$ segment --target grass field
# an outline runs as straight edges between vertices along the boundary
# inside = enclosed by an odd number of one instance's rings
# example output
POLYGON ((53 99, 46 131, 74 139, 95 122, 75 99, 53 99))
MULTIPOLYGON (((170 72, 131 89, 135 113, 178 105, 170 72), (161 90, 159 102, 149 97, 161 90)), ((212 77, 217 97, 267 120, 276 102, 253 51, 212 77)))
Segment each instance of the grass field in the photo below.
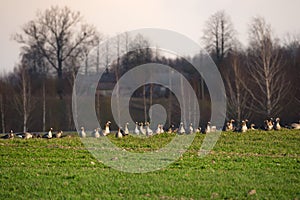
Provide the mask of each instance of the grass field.
MULTIPOLYGON (((120 172, 105 166, 102 162, 97 160, 86 150, 78 137, 67 137, 59 139, 36 139, 24 140, 20 139, 6 140, 0 140, 0 199, 212 199, 300 199, 300 130, 284 130, 282 131, 254 131, 243 134, 223 132, 212 152, 204 158, 199 158, 197 154, 205 135, 197 135, 193 143, 183 157, 167 167, 158 171, 141 174, 136 174, 120 172)), ((119 146, 130 151, 148 151, 158 148, 172 139, 172 135, 162 134, 143 140, 132 137, 119 139, 109 136, 111 140, 119 146)))

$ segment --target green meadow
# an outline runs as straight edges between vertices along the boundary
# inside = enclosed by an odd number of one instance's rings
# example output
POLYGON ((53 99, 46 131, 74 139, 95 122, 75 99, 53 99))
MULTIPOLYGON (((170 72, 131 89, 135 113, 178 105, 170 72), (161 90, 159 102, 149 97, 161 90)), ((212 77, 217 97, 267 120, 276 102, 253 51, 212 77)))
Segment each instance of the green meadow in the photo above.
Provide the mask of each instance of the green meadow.
MULTIPOLYGON (((178 160, 163 169, 147 173, 127 173, 118 171, 107 166, 92 156, 77 136, 73 132, 72 137, 67 137, 56 139, 14 139, 0 140, 0 199, 300 199, 300 130, 284 130, 280 131, 249 131, 245 133, 222 132, 218 142, 210 153, 204 158, 198 158, 198 152, 205 136, 204 134, 197 134, 191 146, 178 160)), ((118 139, 111 135, 107 136, 113 143, 127 151, 145 152, 155 150, 163 146, 172 140, 174 134, 163 134, 143 139, 130 136, 118 139)))

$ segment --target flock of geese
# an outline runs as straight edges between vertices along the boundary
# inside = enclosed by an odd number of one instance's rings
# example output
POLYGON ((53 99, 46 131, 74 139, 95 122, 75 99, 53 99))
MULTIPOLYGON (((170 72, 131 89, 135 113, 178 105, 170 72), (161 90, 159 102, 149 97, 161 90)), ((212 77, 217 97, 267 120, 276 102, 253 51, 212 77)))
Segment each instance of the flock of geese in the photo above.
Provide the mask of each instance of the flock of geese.
POLYGON ((42 135, 43 134, 37 133, 31 133, 27 132, 23 133, 17 133, 15 134, 12 129, 9 133, 1 137, 3 139, 12 139, 16 137, 17 138, 29 139, 34 138, 45 138, 49 139, 54 138, 59 138, 64 137, 63 135, 63 131, 58 131, 57 133, 53 133, 53 128, 50 128, 49 132, 46 133, 42 135))
MULTIPOLYGON (((185 134, 202 133, 206 134, 217 130, 217 126, 212 126, 210 122, 206 124, 205 128, 197 127, 199 128, 194 128, 191 122, 187 130, 186 130, 182 121, 177 129, 173 124, 165 131, 162 124, 158 124, 156 130, 151 130, 149 121, 145 123, 141 123, 135 122, 135 128, 133 131, 134 134, 144 136, 151 136, 157 134, 167 133, 171 134, 172 133, 185 134)), ((14 134, 12 130, 7 134, 1 137, 3 139, 12 139, 16 137, 25 139, 36 138, 48 138, 46 139, 66 137, 63 135, 63 131, 58 131, 57 133, 53 133, 53 128, 50 128, 49 132, 42 135, 38 133, 31 133, 27 132, 14 134)), ((231 119, 224 125, 223 131, 241 132, 244 133, 250 130, 256 130, 255 124, 248 125, 248 120, 246 119, 241 121, 241 123, 237 125, 235 124, 235 120, 231 119)), ((92 137, 97 138, 111 134, 110 127, 111 123, 109 120, 105 125, 104 129, 102 130, 99 128, 94 129, 94 131, 87 133, 82 126, 79 135, 81 138, 92 137)), ((274 130, 279 130, 283 127, 280 124, 280 118, 276 118, 274 121, 272 118, 264 121, 264 126, 262 129, 267 131, 274 130)), ((115 134, 115 138, 121 138, 129 135, 129 123, 125 123, 124 129, 120 126, 115 134)), ((300 129, 300 120, 299 123, 292 123, 288 128, 296 129, 300 129)))

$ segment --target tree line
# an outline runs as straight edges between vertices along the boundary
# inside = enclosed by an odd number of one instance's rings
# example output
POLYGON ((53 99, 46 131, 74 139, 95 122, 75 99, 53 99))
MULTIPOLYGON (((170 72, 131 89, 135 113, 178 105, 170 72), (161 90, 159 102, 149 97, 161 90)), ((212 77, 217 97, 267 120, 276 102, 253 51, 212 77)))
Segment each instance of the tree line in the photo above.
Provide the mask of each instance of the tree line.
MULTIPOLYGON (((0 80, 0 116, 1 122, 0 131, 7 132, 11 129, 18 131, 44 131, 50 128, 66 130, 75 130, 72 111, 72 90, 75 78, 81 65, 84 65, 82 73, 89 74, 99 71, 102 66, 106 72, 102 77, 109 84, 114 85, 124 73, 138 65, 153 62, 168 65, 181 72, 191 84, 198 98, 201 111, 202 123, 206 123, 210 117, 210 100, 206 85, 201 76, 195 72, 188 60, 200 58, 202 53, 191 58, 177 58, 167 57, 159 51, 150 48, 150 42, 141 35, 131 38, 125 33, 118 36, 115 41, 108 44, 102 49, 97 48, 99 44, 107 38, 92 25, 85 23, 80 13, 72 11, 67 7, 62 8, 54 6, 37 14, 36 18, 25 24, 20 32, 14 35, 15 41, 21 44, 20 53, 20 60, 12 73, 2 74, 0 80), (96 49, 96 58, 92 61, 88 59, 89 52, 96 49), (118 60, 112 60, 113 53, 118 56, 118 60), (94 62, 93 68, 90 62, 94 62)), ((247 118, 257 124, 262 123, 265 118, 280 117, 283 123, 289 123, 299 120, 300 112, 300 96, 299 92, 300 80, 300 37, 287 35, 284 39, 276 38, 270 24, 261 17, 252 18, 249 27, 248 45, 244 48, 239 41, 230 16, 223 11, 216 11, 206 22, 201 38, 202 44, 215 62, 222 76, 225 85, 227 101, 227 109, 226 118, 240 121, 247 118)), ((179 105, 171 91, 167 89, 160 96, 153 98, 161 86, 153 84, 141 86, 134 94, 133 107, 141 110, 141 115, 133 116, 136 120, 148 121, 150 117, 148 113, 150 105, 157 103, 155 99, 161 99, 160 103, 164 105, 168 112, 168 118, 167 125, 179 123, 177 119, 182 114, 178 109, 179 105)), ((100 93, 96 93, 96 109, 100 121, 112 120, 110 111, 105 110, 110 101, 100 93), (107 113, 101 117, 102 112, 107 113)))

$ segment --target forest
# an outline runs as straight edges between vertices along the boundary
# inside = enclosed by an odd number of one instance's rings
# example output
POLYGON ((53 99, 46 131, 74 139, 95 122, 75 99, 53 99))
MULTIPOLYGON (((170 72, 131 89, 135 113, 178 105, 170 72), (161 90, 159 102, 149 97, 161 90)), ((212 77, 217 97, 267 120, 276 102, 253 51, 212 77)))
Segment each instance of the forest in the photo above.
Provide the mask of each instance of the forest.
MULTIPOLYGON (((107 107, 110 107, 109 94, 122 75, 136 66, 147 63, 158 63, 170 66, 183 74, 192 86, 198 99, 202 117, 199 126, 208 122, 210 117, 210 97, 206 86, 200 74, 195 73, 189 61, 201 57, 201 51, 196 57, 169 57, 157 50, 150 48, 151 42, 141 35, 131 38, 127 33, 120 34, 114 42, 108 44, 105 48, 97 49, 98 45, 108 38, 92 25, 85 22, 81 14, 66 7, 53 6, 45 11, 37 13, 36 18, 23 25, 19 33, 12 33, 13 39, 20 44, 20 61, 12 72, 0 75, 0 132, 6 133, 12 129, 16 132, 37 131, 46 131, 51 127, 56 130, 75 130, 72 109, 72 96, 74 81, 80 67, 84 65, 82 74, 90 75, 105 68, 105 73, 102 78, 103 85, 99 85, 95 97, 97 114, 101 122, 108 120, 113 121, 111 114, 107 107), (96 68, 91 67, 87 58, 91 50, 96 50, 96 68), (113 54, 119 55, 117 60, 112 60, 113 54), (129 49, 138 49, 133 52, 129 49)), ((247 45, 242 45, 230 17, 226 12, 221 10, 210 16, 199 34, 203 48, 207 51, 215 63, 222 77, 226 91, 227 107, 226 120, 234 119, 239 122, 246 119, 254 123, 258 126, 262 125, 264 120, 279 117, 284 126, 300 120, 300 35, 287 34, 284 38, 278 38, 271 25, 262 17, 255 17, 249 20, 247 45)), ((149 121, 148 110, 159 99, 168 112, 166 127, 179 124, 178 118, 180 114, 177 103, 172 92, 161 86, 153 84, 149 84, 141 87, 134 93, 132 101, 133 109, 139 110, 138 115, 132 117, 137 121, 149 121)))

